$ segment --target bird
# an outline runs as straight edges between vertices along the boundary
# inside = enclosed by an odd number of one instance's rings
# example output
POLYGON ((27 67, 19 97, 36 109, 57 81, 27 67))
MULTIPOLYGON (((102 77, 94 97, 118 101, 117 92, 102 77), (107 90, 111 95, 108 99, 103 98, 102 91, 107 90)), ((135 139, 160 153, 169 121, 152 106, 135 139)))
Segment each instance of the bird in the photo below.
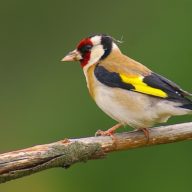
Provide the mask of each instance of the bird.
POLYGON ((113 135, 118 128, 127 125, 137 130, 142 130, 148 140, 149 138, 149 129, 158 123, 166 123, 170 117, 182 115, 192 114, 192 101, 190 98, 192 94, 184 90, 174 82, 154 72, 147 67, 122 53, 118 46, 118 41, 106 34, 95 34, 81 40, 74 51, 69 52, 61 61, 68 62, 79 61, 84 73, 89 93, 100 109, 117 122, 117 124, 105 131, 99 130, 95 133, 98 135, 113 135))

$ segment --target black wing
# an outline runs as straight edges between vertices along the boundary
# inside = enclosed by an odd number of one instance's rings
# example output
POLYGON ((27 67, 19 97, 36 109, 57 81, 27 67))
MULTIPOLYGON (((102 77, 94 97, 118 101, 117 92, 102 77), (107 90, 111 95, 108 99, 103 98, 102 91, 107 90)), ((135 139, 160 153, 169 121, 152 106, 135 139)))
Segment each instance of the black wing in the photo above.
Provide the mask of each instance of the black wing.
POLYGON ((152 87, 160 89, 164 91, 168 94, 168 99, 174 100, 174 99, 178 100, 177 99, 187 102, 185 101, 191 101, 185 96, 192 96, 192 94, 187 92, 182 89, 178 85, 166 78, 158 74, 154 73, 150 74, 152 75, 146 76, 143 80, 143 82, 152 87))
MULTIPOLYGON (((185 105, 186 104, 191 104, 192 102, 191 100, 186 97, 187 96, 191 96, 191 94, 183 90, 176 84, 162 76, 159 75, 155 73, 151 73, 150 75, 143 77, 143 83, 147 85, 148 87, 155 88, 159 90, 161 90, 167 94, 167 98, 166 96, 165 99, 171 100, 177 102, 179 102, 185 105)), ((135 85, 124 81, 123 80, 121 77, 121 74, 115 72, 111 72, 102 66, 97 65, 94 72, 97 79, 102 83, 108 86, 113 87, 117 87, 128 90, 133 91, 137 91, 135 85)), ((161 97, 159 98, 161 98, 164 99, 161 97)))

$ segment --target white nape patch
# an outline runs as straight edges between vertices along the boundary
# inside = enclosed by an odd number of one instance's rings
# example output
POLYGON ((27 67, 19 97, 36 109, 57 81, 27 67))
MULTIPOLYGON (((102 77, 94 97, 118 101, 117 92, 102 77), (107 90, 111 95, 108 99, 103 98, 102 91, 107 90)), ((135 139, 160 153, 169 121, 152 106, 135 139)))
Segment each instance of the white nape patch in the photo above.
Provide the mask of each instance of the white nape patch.
POLYGON ((92 42, 94 46, 97 45, 101 44, 101 36, 97 36, 99 35, 95 36, 91 38, 91 42, 92 42))
POLYGON ((120 50, 118 46, 113 42, 112 45, 112 49, 115 50, 120 50))

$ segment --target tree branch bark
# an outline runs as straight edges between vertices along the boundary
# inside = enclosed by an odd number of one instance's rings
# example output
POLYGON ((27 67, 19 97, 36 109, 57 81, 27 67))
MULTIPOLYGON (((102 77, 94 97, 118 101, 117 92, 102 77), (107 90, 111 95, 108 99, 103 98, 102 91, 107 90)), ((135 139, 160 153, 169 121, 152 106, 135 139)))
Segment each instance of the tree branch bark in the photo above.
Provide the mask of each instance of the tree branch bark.
POLYGON ((192 122, 186 123, 160 127, 149 129, 150 135, 150 139, 148 143, 142 131, 136 131, 120 133, 115 134, 113 138, 108 136, 91 137, 74 139, 66 139, 56 142, 48 144, 40 145, 16 151, 0 154, 0 183, 1 183, 18 178, 38 172, 47 169, 55 167, 60 167, 67 168, 75 163, 80 162, 86 162, 87 160, 103 158, 106 154, 114 151, 127 150, 135 148, 150 146, 175 142, 179 141, 192 139, 192 122))

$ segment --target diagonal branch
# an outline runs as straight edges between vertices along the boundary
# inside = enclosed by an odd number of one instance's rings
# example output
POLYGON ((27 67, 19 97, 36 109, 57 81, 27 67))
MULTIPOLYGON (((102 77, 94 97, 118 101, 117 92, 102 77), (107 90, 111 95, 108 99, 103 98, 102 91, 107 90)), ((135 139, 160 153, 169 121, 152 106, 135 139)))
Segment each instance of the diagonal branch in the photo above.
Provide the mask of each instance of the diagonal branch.
POLYGON ((115 151, 125 150, 142 147, 168 143, 192 139, 192 122, 186 123, 173 125, 154 128, 150 130, 150 139, 147 144, 146 139, 142 131, 137 131, 127 132, 115 134, 115 139, 108 136, 91 137, 75 139, 67 139, 52 143, 48 144, 40 145, 16 151, 0 154, 0 183, 1 183, 18 178, 38 172, 47 169, 55 167, 62 167, 67 168, 75 163, 80 162, 84 162, 88 160, 95 159, 99 159, 104 157, 108 153, 115 151))

